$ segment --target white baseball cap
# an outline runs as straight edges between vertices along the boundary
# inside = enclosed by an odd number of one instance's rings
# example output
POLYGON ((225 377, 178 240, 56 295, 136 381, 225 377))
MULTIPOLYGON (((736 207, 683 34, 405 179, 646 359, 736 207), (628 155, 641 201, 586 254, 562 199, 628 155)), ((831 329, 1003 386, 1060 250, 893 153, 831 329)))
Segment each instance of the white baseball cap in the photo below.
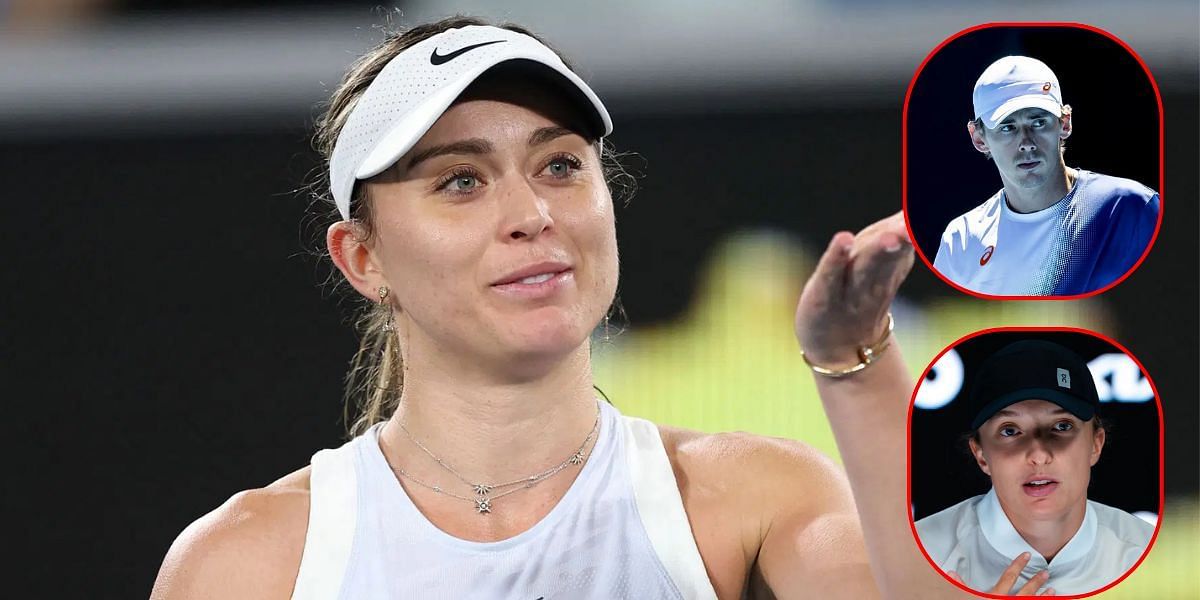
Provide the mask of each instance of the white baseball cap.
POLYGON ((1064 112, 1061 90, 1057 77, 1045 63, 1033 58, 1021 56, 1007 56, 994 62, 984 71, 975 84, 973 92, 974 117, 982 120, 986 128, 995 129, 999 123, 1015 111, 1030 107, 1043 109, 1060 118, 1064 112))
POLYGON ((386 65, 363 93, 352 110, 340 132, 329 161, 331 191, 343 219, 350 220, 350 203, 355 183, 383 172, 409 151, 470 84, 487 71, 500 64, 517 62, 535 66, 539 73, 547 73, 580 107, 596 139, 611 134, 613 127, 607 110, 589 86, 566 66, 554 51, 530 36, 494 26, 468 26, 445 31, 420 42, 401 52, 386 65))

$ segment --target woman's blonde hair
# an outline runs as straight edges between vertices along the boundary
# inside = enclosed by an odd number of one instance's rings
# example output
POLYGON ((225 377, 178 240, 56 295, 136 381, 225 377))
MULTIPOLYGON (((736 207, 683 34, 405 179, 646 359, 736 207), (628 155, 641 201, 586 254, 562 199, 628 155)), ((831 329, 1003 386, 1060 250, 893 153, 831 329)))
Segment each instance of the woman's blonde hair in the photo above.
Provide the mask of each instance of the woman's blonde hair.
MULTIPOLYGON (((389 324, 393 309, 390 303, 369 303, 357 317, 355 325, 361 339, 346 377, 344 416, 349 436, 360 435, 373 425, 390 417, 400 401, 404 380, 404 369, 398 336, 389 324)), ((338 137, 350 114, 366 89, 391 59, 415 44, 447 30, 474 25, 491 25, 478 17, 455 16, 404 30, 385 30, 385 39, 354 62, 331 96, 327 108, 316 124, 314 146, 327 165, 338 137)), ((628 201, 636 187, 636 180, 621 165, 618 154, 605 141, 601 145, 601 159, 610 191, 615 190, 623 201, 628 201)), ((374 221, 366 186, 356 185, 352 193, 350 215, 360 232, 361 241, 369 241, 374 234, 374 221)), ((342 220, 329 194, 328 168, 325 168, 315 188, 321 210, 320 224, 327 225, 342 220)), ((498 26, 545 42, 523 27, 509 22, 498 26)), ((570 63, 563 57, 564 63, 571 69, 570 63)))

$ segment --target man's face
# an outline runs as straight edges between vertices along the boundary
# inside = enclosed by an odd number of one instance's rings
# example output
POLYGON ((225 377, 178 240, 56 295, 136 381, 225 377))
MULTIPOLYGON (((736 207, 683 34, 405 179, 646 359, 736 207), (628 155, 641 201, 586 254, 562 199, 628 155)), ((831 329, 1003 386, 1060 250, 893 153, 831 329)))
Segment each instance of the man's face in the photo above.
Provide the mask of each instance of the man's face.
POLYGON ((1097 429, 1091 421, 1085 422, 1052 402, 1030 399, 1008 406, 989 419, 978 429, 978 441, 971 439, 970 446, 981 470, 989 475, 1005 512, 1013 523, 1028 523, 1032 521, 1061 519, 1076 511, 1081 511, 1086 501, 1091 467, 1098 461, 1105 439, 1104 429, 1097 429))
POLYGON ((1000 122, 995 129, 988 129, 971 124, 968 129, 975 147, 981 152, 990 154, 1005 184, 1027 189, 1039 188, 1059 176, 1065 168, 1059 146, 1071 133, 1070 112, 1060 118, 1040 108, 1024 108, 1013 113, 1000 122))

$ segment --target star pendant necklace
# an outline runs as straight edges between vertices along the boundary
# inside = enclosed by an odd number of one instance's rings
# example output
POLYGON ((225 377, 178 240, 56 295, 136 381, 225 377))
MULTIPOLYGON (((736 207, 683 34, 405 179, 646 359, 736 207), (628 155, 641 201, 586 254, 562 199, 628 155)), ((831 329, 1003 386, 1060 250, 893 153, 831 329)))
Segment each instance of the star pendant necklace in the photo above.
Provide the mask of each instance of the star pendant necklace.
POLYGON ((572 466, 582 465, 588 457, 586 448, 598 432, 600 421, 600 405, 597 399, 597 411, 593 427, 577 450, 563 461, 547 469, 529 476, 502 483, 492 483, 472 482, 436 455, 412 435, 402 420, 398 421, 400 428, 413 443, 445 470, 472 489, 474 494, 471 498, 447 490, 436 484, 432 484, 415 477, 401 467, 391 467, 397 474, 414 483, 437 493, 472 503, 477 514, 490 514, 492 510, 492 502, 513 493, 530 488, 572 466))

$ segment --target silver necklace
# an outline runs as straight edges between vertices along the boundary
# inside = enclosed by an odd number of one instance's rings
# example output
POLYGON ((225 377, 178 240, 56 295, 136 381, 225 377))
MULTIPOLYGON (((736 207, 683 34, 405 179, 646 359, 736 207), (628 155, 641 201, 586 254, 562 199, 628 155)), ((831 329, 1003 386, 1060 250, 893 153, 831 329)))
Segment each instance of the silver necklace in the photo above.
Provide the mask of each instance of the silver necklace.
POLYGON ((436 493, 471 502, 478 514, 491 514, 492 501, 522 490, 531 488, 542 481, 550 478, 569 467, 583 464, 587 458, 586 448, 597 433, 600 422, 600 406, 597 400, 597 412, 593 427, 578 449, 566 459, 558 464, 533 475, 502 483, 490 483, 472 482, 432 452, 413 436, 402 421, 398 421, 400 428, 413 443, 438 464, 475 492, 473 497, 463 496, 444 489, 439 485, 432 484, 415 477, 400 467, 390 467, 400 476, 416 484, 429 489, 436 493), (493 492, 510 488, 499 493, 493 492))

